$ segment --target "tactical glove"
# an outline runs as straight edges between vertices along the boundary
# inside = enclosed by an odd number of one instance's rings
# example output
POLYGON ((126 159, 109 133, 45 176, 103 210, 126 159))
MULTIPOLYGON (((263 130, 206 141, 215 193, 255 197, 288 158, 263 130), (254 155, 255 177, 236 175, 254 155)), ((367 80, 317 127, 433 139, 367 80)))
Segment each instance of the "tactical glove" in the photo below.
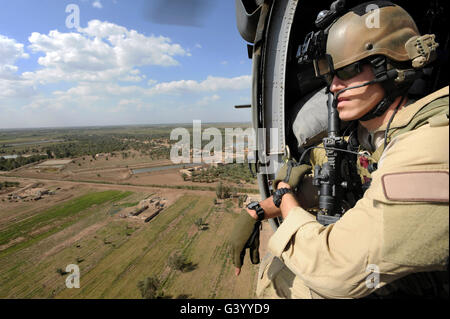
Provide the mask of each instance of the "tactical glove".
POLYGON ((300 183, 305 175, 311 172, 311 166, 306 164, 299 164, 292 160, 290 160, 282 166, 278 172, 276 177, 273 183, 273 187, 275 191, 277 189, 278 183, 282 181, 290 185, 292 189, 295 189, 300 183))
POLYGON ((240 268, 242 267, 245 254, 247 247, 250 251, 250 259, 253 264, 258 264, 260 260, 259 259, 259 245, 260 241, 259 237, 260 233, 260 226, 261 222, 254 219, 248 214, 246 210, 242 210, 240 214, 235 223, 230 239, 233 261, 234 266, 240 268))

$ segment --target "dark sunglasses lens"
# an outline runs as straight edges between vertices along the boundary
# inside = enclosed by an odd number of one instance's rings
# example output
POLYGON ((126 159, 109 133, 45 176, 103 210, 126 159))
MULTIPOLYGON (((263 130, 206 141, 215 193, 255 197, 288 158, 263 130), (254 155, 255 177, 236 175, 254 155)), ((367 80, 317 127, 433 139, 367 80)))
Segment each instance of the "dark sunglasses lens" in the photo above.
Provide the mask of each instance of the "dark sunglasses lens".
POLYGON ((360 63, 355 63, 345 67, 338 70, 336 70, 336 75, 342 80, 347 80, 352 78, 360 73, 361 73, 360 63))

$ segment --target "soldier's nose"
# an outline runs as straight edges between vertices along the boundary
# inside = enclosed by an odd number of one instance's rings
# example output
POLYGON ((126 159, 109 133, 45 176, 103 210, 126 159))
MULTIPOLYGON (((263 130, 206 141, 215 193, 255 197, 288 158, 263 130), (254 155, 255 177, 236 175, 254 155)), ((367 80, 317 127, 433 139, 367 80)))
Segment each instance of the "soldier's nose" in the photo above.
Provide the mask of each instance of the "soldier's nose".
POLYGON ((332 82, 330 86, 330 91, 335 94, 337 92, 345 88, 346 87, 343 82, 344 81, 340 80, 337 76, 334 76, 332 82))

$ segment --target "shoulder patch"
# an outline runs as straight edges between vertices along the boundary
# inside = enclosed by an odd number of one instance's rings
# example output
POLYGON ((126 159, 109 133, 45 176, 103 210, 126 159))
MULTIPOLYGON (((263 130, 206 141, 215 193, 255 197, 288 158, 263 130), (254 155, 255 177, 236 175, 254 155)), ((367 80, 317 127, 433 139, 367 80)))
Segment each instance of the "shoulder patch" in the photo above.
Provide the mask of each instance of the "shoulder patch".
POLYGON ((393 201, 426 202, 449 202, 449 173, 444 171, 418 171, 414 172, 407 172, 386 174, 382 176, 382 182, 384 194, 387 199, 393 201))

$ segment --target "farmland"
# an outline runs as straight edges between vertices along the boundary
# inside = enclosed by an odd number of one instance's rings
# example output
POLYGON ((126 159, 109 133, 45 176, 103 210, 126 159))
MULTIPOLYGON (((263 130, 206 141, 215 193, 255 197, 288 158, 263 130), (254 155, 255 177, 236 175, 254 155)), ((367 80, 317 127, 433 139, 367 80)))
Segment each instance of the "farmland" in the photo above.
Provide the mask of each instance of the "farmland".
MULTIPOLYGON (((2 131, 0 135, 1 154, 11 154, 11 149, 23 156, 34 154, 51 154, 52 157, 0 173, 0 298, 145 298, 140 285, 150 278, 157 279, 159 298, 254 298, 257 269, 247 258, 239 278, 235 277, 227 239, 240 210, 242 196, 255 199, 259 197, 254 178, 244 170, 242 164, 204 168, 193 174, 193 179, 184 179, 178 168, 172 168, 166 151, 171 145, 168 136, 169 129, 164 127, 116 127, 105 128, 23 131, 2 131), (66 285, 67 265, 77 265, 80 271, 80 288, 69 289, 66 285), (226 198, 218 198, 216 192, 217 183, 224 183, 231 190, 226 198), (171 262, 175 257, 182 258, 183 264, 176 269, 171 262), (156 168, 138 174, 133 174, 133 169, 156 168), (71 156, 61 156, 67 149, 71 156), (104 144, 98 147, 96 139, 104 144)), ((264 223, 263 233, 270 234, 268 225, 264 223)))
POLYGON ((81 196, 18 222, 0 232, 3 243, 25 235, 25 240, 16 243, 3 250, 0 265, 0 297, 5 298, 141 298, 137 283, 148 277, 155 276, 160 279, 165 297, 214 298, 252 298, 254 291, 256 268, 247 261, 239 280, 234 277, 226 240, 237 214, 214 203, 214 194, 197 195, 193 194, 181 194, 169 208, 148 224, 122 219, 112 214, 114 207, 126 207, 148 194, 114 191, 101 191, 81 196), (81 276, 81 289, 69 289, 65 288, 65 276, 57 272, 70 264, 79 264, 81 276), (174 252, 180 252, 192 265, 189 271, 174 270, 169 267, 167 260, 174 252), (194 219, 201 217, 205 226, 200 229, 194 225, 194 219), (50 223, 54 225, 50 230, 46 226, 50 223))

